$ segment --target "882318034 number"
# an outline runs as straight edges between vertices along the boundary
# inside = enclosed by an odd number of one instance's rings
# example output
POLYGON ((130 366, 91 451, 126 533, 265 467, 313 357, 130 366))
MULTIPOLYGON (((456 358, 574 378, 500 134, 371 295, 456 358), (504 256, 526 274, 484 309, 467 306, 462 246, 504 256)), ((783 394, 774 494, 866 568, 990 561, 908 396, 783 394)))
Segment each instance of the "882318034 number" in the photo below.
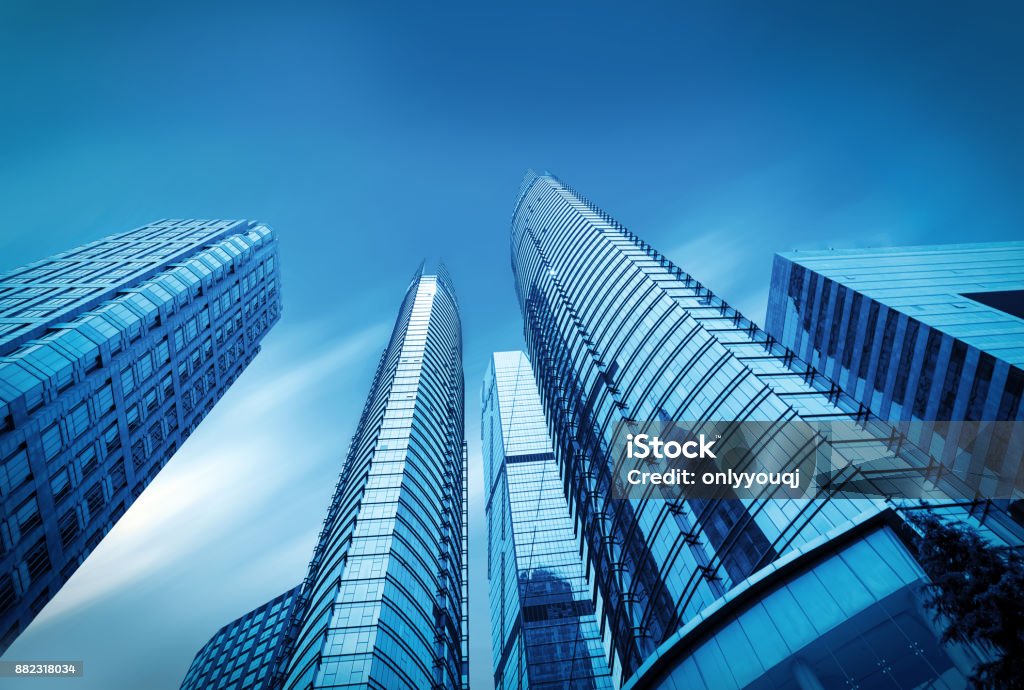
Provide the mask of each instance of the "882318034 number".
POLYGON ((0 677, 23 677, 27 676, 48 677, 80 677, 82 673, 82 663, 77 661, 2 661, 0 665, 0 677))

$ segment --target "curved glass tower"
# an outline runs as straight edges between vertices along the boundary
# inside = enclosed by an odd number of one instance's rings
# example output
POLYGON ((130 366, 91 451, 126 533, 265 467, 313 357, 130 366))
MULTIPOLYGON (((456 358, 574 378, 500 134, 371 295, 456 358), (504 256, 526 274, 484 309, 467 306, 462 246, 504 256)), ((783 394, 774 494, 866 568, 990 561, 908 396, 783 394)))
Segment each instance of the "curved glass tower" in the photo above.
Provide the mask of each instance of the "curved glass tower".
POLYGON ((258 353, 261 340, 281 316, 276 234, 266 225, 249 221, 211 220, 163 220, 0 274, 0 632, 2 652, 68 580, 258 353))
POLYGON ((416 276, 406 293, 389 344, 382 357, 310 566, 303 612, 283 688, 385 687, 390 688, 458 688, 462 686, 462 603, 464 508, 464 388, 460 318, 454 291, 445 273, 416 276))
POLYGON ((289 597, 288 623, 269 627, 262 620, 276 609, 268 604, 225 627, 198 655, 182 687, 289 688, 425 688, 452 689, 468 687, 466 623, 466 468, 461 324, 455 293, 443 268, 435 275, 416 274, 406 293, 388 345, 381 358, 303 584, 289 597), (238 630, 267 630, 265 641, 274 653, 256 656, 215 643, 218 638, 237 639, 238 630))
MULTIPOLYGON (((529 174, 523 184, 512 220, 512 265, 529 353, 574 521, 585 578, 593 583, 593 598, 614 680, 639 687, 720 688, 758 687, 807 688, 859 686, 915 687, 928 682, 962 684, 976 651, 941 646, 931 620, 916 598, 923 572, 913 559, 903 511, 918 508, 919 503, 867 497, 888 495, 885 479, 895 470, 924 473, 930 458, 909 444, 893 443, 892 429, 832 382, 809 367, 694 278, 554 176, 529 174), (766 430, 752 450, 783 446, 795 423, 830 423, 827 451, 834 469, 815 499, 789 497, 769 488, 754 497, 740 497, 725 488, 714 498, 684 498, 654 491, 624 498, 616 495, 612 451, 616 428, 666 422, 694 424, 710 422, 761 422, 766 430)), ((1021 543, 1017 525, 992 503, 934 490, 934 509, 970 521, 995 541, 1021 543)))

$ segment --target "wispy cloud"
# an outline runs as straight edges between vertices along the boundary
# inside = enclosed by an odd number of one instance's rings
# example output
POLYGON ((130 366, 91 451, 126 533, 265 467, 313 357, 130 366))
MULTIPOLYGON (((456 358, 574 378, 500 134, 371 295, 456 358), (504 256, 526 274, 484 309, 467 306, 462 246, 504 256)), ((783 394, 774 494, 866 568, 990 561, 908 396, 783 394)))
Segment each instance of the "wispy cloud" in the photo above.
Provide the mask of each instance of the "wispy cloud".
MULTIPOLYGON (((362 374, 371 366, 387 335, 387 324, 380 323, 340 337, 328 333, 325 324, 310 324, 268 337, 265 349, 76 573, 38 617, 32 627, 54 626, 70 614, 148 580, 158 572, 187 571, 198 553, 227 538, 230 533, 276 515, 275 502, 285 494, 311 489, 311 499, 320 500, 326 494, 322 486, 309 486, 309 475, 319 457, 341 457, 345 449, 336 434, 310 433, 310 427, 332 423, 324 403, 324 381, 331 381, 331 389, 349 388, 347 399, 333 401, 343 408, 359 398, 368 382, 362 374), (296 358, 296 352, 309 353, 305 359, 296 358)), ((289 543, 261 543, 263 550, 296 552, 294 529, 289 543)), ((301 537, 315 524, 295 526, 301 537)))

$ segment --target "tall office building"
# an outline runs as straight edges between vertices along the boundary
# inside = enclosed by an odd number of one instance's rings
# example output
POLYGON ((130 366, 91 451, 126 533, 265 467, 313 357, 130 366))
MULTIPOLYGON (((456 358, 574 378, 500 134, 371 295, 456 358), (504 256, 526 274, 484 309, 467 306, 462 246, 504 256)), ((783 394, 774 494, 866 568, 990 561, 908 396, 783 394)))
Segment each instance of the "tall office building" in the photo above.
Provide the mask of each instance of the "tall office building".
POLYGON ((466 585, 466 468, 461 325, 455 294, 445 270, 433 275, 417 273, 406 293, 389 344, 382 355, 303 584, 221 629, 196 657, 182 686, 187 689, 316 688, 463 688, 468 687, 466 585))
MULTIPOLYGON (((1024 420, 1021 398, 1024 391, 1024 241, 976 244, 794 252, 775 256, 766 328, 785 346, 841 386, 866 407, 884 419, 899 421, 911 439, 937 456, 949 467, 961 467, 956 454, 972 441, 979 423, 1024 420), (912 423, 937 421, 967 422, 963 424, 935 425, 912 423)), ((989 464, 1020 487, 1024 482, 1019 453, 1024 446, 1024 425, 997 425, 1008 451, 993 454, 989 464)))
POLYGON ((501 690, 527 688, 538 690, 613 688, 588 582, 584 575, 571 515, 547 430, 544 414, 528 358, 521 352, 501 352, 493 354, 482 387, 482 444, 487 492, 488 566, 495 687, 501 690))
POLYGON ((0 275, 0 506, 0 649, 5 649, 61 587, 149 483, 257 353, 261 339, 280 316, 276 236, 266 225, 245 221, 166 220, 109 237, 0 275))
MULTIPOLYGON (((911 444, 893 444, 892 427, 864 414, 860 405, 832 381, 814 371, 697 280, 554 176, 527 174, 512 219, 512 265, 529 354, 573 519, 586 580, 590 581, 613 679, 630 687, 715 688, 919 687, 926 682, 960 687, 978 659, 976 650, 940 644, 934 622, 919 601, 923 572, 916 561, 904 513, 922 508, 916 501, 884 500, 893 471, 926 474, 929 457, 911 444), (670 422, 682 427, 724 421, 724 436, 736 435, 746 419, 764 425, 742 462, 791 442, 799 425, 826 425, 824 451, 832 467, 814 498, 793 497, 772 487, 742 497, 725 485, 711 498, 649 489, 622 497, 612 455, 617 430, 670 422)), ((942 500, 949 478, 929 477, 933 511, 967 521, 995 542, 1020 544, 1019 526, 987 501, 942 500)), ((807 445, 794 453, 775 453, 779 463, 798 462, 807 445)))

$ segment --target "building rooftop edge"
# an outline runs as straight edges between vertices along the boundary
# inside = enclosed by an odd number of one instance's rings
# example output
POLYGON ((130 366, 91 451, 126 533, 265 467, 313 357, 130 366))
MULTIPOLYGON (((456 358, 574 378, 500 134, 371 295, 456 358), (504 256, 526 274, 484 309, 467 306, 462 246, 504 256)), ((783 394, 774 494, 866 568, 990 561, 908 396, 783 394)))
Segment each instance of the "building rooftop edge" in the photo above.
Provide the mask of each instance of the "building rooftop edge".
POLYGON ((1001 249, 1015 248, 1024 249, 1024 241, 1007 240, 986 242, 912 245, 877 246, 873 247, 779 251, 775 255, 798 263, 801 258, 813 259, 840 256, 865 256, 883 254, 889 255, 900 254, 915 254, 922 253, 935 254, 950 253, 962 251, 1001 249))

